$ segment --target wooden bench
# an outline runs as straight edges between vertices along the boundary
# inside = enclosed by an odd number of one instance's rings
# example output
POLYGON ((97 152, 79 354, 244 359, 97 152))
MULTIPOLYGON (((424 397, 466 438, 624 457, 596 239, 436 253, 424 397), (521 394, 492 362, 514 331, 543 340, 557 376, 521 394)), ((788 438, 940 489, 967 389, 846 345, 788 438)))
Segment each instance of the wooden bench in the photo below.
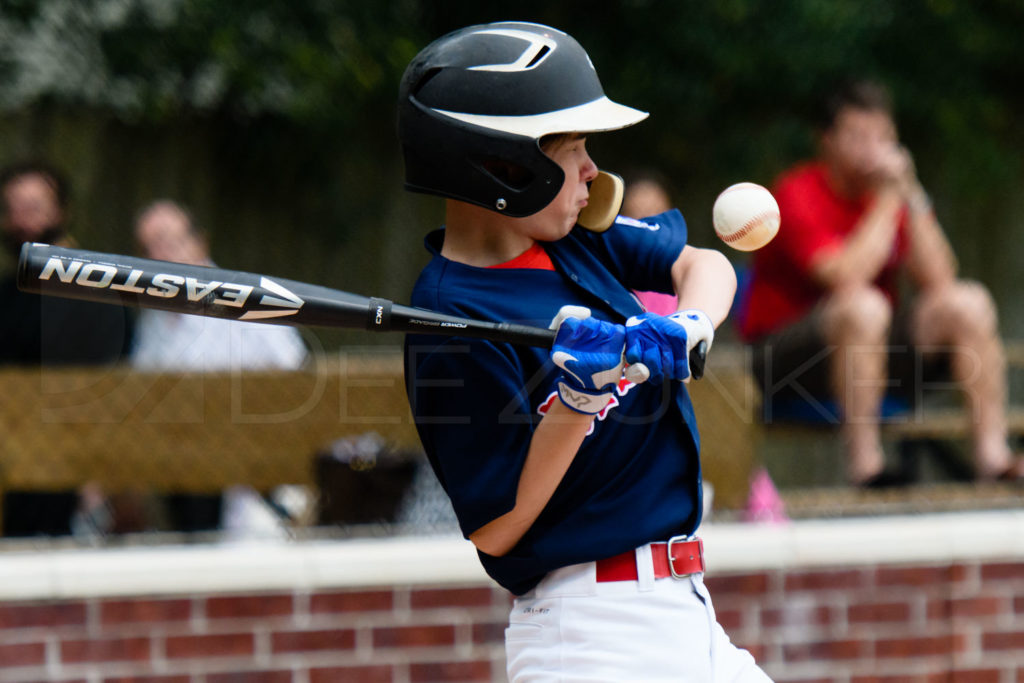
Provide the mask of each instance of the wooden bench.
MULTIPOLYGON (((54 491, 74 489, 86 482, 96 482, 107 492, 136 492, 213 494, 233 484, 246 484, 264 492, 283 483, 313 485, 313 455, 334 440, 373 431, 401 450, 421 449, 405 396, 401 356, 395 349, 320 358, 311 369, 297 372, 223 373, 202 374, 140 373, 121 367, 94 369, 0 369, 0 428, 5 436, 0 452, 0 491, 54 491)), ((753 386, 746 375, 726 365, 709 374, 708 380, 690 385, 703 431, 706 476, 715 483, 719 501, 734 505, 746 496, 746 482, 755 459, 755 426, 750 419, 753 386)))
POLYGON ((73 489, 87 482, 98 482, 108 492, 215 493, 233 484, 246 484, 264 492, 283 483, 313 485, 313 454, 337 439, 375 430, 400 449, 420 448, 405 396, 399 353, 367 354, 340 354, 318 361, 312 369, 294 372, 190 374, 138 373, 126 368, 88 369, 3 369, 0 373, 0 428, 5 436, 0 452, 0 490, 49 491, 73 489))
MULTIPOLYGON (((339 354, 318 360, 311 369, 295 372, 200 374, 138 373, 126 368, 90 369, 0 369, 0 429, 5 437, 0 450, 0 490, 49 491, 72 489, 93 480, 109 492, 130 491, 213 493, 233 484, 247 484, 263 492, 283 483, 314 485, 313 456, 334 440, 375 430, 398 449, 420 449, 405 395, 400 352, 393 350, 339 354)), ((689 385, 701 430, 704 476, 714 485, 716 506, 722 509, 740 509, 746 499, 750 474, 762 461, 764 441, 773 438, 757 419, 760 395, 746 368, 744 347, 717 344, 704 379, 689 385)), ((934 412, 909 421, 886 425, 886 434, 907 438, 955 439, 967 435, 967 419, 962 413, 934 412)), ((1024 409, 1010 412, 1013 434, 1024 435, 1024 409)), ((1024 345, 1012 345, 1008 354, 1015 366, 1024 366, 1024 345)), ((801 427, 804 433, 821 433, 821 428, 801 427)))
MULTIPOLYGON (((963 480, 973 479, 973 465, 965 452, 967 439, 970 433, 969 415, 959 407, 959 397, 951 391, 933 398, 945 399, 937 402, 925 401, 923 406, 882 420, 882 439, 896 450, 902 466, 911 471, 923 467, 942 477, 963 480)), ((758 419, 761 439, 760 460, 781 471, 783 484, 788 484, 785 471, 799 467, 804 478, 796 478, 797 485, 806 486, 812 480, 830 479, 831 485, 845 482, 844 463, 834 457, 819 463, 822 452, 827 451, 834 455, 842 452, 841 446, 836 438, 837 424, 826 421, 810 421, 788 420, 764 424, 758 419), (790 451, 780 457, 780 450, 790 451)), ((1009 405, 1007 414, 1009 435, 1014 442, 1024 441, 1024 405, 1009 405)), ((1024 369, 1024 341, 1011 341, 1006 344, 1007 364, 1012 374, 1024 369)), ((736 349, 731 356, 726 356, 727 362, 749 365, 749 359, 736 349)), ((754 413, 760 415, 759 406, 754 413)))

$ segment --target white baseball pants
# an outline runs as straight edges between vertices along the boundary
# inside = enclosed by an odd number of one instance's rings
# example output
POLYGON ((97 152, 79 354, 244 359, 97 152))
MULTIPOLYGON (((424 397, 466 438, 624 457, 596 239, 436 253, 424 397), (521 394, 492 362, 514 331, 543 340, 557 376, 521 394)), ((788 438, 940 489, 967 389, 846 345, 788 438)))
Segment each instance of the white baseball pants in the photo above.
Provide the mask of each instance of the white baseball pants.
POLYGON ((506 634, 507 673, 512 683, 559 682, 622 682, 649 683, 670 681, 768 683, 772 680, 756 665, 750 653, 733 645, 716 619, 711 599, 699 573, 681 579, 669 578, 655 579, 649 545, 637 549, 638 581, 595 582, 595 563, 578 564, 553 571, 532 591, 514 601, 506 634))

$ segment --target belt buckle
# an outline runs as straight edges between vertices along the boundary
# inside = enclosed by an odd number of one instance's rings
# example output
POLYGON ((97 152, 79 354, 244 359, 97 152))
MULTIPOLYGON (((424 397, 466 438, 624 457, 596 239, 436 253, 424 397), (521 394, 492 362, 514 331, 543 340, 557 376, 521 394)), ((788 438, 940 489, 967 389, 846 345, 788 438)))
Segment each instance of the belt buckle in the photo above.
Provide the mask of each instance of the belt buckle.
POLYGON ((691 573, 684 574, 677 572, 674 562, 673 545, 678 544, 687 543, 692 541, 696 541, 698 545, 698 555, 700 562, 700 572, 705 572, 705 563, 703 553, 703 543, 700 537, 693 535, 678 535, 668 539, 667 552, 669 566, 672 577, 676 579, 680 579, 688 577, 691 573))

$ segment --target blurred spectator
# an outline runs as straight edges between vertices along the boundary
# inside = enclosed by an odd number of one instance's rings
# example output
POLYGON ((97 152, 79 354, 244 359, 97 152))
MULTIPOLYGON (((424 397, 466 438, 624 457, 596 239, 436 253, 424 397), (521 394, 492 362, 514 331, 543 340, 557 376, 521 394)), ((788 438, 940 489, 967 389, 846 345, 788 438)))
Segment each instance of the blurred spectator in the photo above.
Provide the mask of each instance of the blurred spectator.
MULTIPOLYGON (((662 213, 673 208, 669 195, 662 180, 655 173, 644 172, 631 175, 625 187, 621 215, 637 219, 642 219, 662 213)), ((678 310, 677 300, 675 294, 648 291, 635 293, 646 310, 661 315, 670 315, 678 310)))
MULTIPOLYGON (((24 293, 17 290, 14 272, 9 272, 0 281, 0 364, 36 365, 41 364, 88 365, 114 362, 120 359, 130 343, 132 326, 130 316, 125 309, 111 305, 24 293)), ((66 229, 70 198, 70 185, 61 172, 45 163, 26 163, 7 167, 0 172, 3 212, 0 224, 4 247, 15 263, 22 244, 27 241, 48 243, 63 246, 75 246, 66 229)))
POLYGON ((818 158, 782 174, 775 191, 782 215, 782 227, 775 240, 756 253, 741 333, 755 344, 755 370, 764 391, 766 407, 785 400, 836 401, 848 457, 847 476, 852 483, 871 487, 906 483, 901 473, 886 470, 878 420, 887 389, 912 404, 944 373, 962 389, 971 418, 973 455, 978 479, 1020 479, 1024 474, 1024 461, 1015 458, 1007 442, 1005 363, 993 301, 982 284, 957 279, 955 258, 918 179, 910 153, 900 145, 887 91, 876 83, 860 81, 844 86, 827 101, 820 124, 818 158), (897 297, 900 276, 908 275, 916 296, 903 302, 897 297))
MULTIPOLYGON (((131 362, 136 369, 144 371, 191 371, 292 370, 300 368, 307 359, 307 349, 298 331, 290 327, 236 321, 147 309, 140 311, 131 362)), ((257 492, 245 487, 232 487, 221 496, 179 494, 170 496, 166 502, 171 525, 178 531, 203 531, 223 527, 234 539, 250 533, 265 533, 268 510, 257 492)), ((134 235, 140 255, 148 258, 212 267, 207 239, 184 207, 170 200, 159 200, 143 208, 137 217, 134 235)))
POLYGON ((635 175, 628 179, 625 190, 621 213, 626 216, 639 219, 659 214, 672 208, 671 200, 663 182, 654 173, 644 172, 635 175))
MULTIPOLYGON (((147 309, 140 312, 131 360, 134 367, 141 370, 188 370, 211 371, 239 369, 296 369, 302 366, 307 356, 307 350, 299 332, 294 328, 275 325, 242 322, 147 309)), ((207 266, 213 265, 210 259, 207 241, 186 210, 172 201, 162 200, 145 207, 139 214, 135 228, 135 238, 141 255, 148 258, 207 266)))
MULTIPOLYGON (((113 363, 122 358, 130 343, 132 327, 129 312, 117 306, 25 293, 17 290, 14 269, 0 278, 0 366, 91 365, 113 363)), ((2 202, 0 225, 3 246, 12 263, 16 262, 22 243, 28 241, 74 246, 66 227, 71 195, 70 184, 59 170, 41 161, 12 165, 0 170, 0 195, 2 202)), ((74 491, 26 491, 10 490, 3 496, 3 535, 8 536, 63 535, 71 533, 71 520, 78 497, 74 491)))

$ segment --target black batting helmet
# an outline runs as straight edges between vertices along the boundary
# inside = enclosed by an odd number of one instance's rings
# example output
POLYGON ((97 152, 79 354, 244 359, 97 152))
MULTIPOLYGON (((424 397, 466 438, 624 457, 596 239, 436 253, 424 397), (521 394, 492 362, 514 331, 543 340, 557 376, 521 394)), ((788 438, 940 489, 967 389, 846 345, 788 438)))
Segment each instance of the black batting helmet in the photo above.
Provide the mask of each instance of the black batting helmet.
POLYGON ((647 113, 608 100, 586 51, 569 35, 547 26, 515 21, 465 27, 438 39, 422 50, 407 67, 400 88, 398 126, 405 162, 407 189, 466 201, 516 218, 531 215, 546 207, 560 191, 565 177, 560 167, 541 151, 539 139, 548 134, 597 132, 624 128, 645 119, 647 113), (494 170, 511 167, 517 169, 512 175, 494 170))

